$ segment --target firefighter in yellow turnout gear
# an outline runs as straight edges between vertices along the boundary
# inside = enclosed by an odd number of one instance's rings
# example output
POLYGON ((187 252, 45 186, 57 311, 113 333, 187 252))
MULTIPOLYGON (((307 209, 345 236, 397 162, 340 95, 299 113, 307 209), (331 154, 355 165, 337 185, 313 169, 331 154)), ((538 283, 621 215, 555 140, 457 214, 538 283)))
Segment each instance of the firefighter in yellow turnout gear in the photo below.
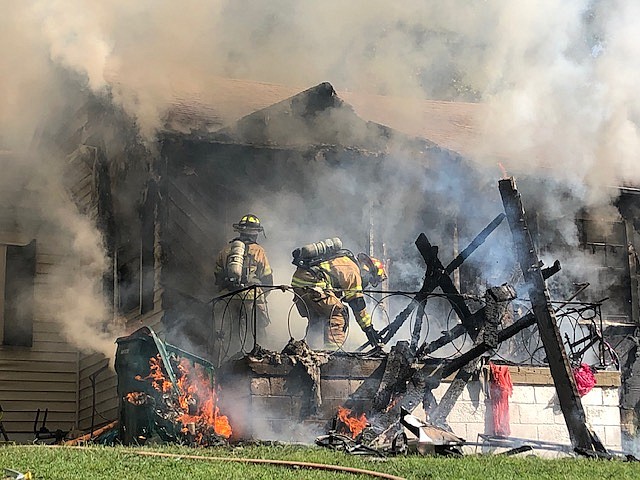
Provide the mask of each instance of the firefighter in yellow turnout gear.
MULTIPOLYGON (((219 296, 254 285, 273 285, 273 274, 264 248, 257 243, 258 234, 265 232, 258 217, 252 214, 246 214, 238 223, 233 225, 234 230, 239 233, 217 256, 214 273, 219 296)), ((217 303, 215 311, 215 326, 216 341, 214 345, 214 358, 222 360, 230 357, 241 350, 250 351, 253 346, 253 309, 255 296, 257 342, 264 341, 269 320, 266 297, 269 292, 258 287, 242 291, 217 303)))
POLYGON ((356 258, 350 251, 341 249, 341 242, 337 237, 293 250, 294 264, 297 268, 293 275, 291 283, 295 294, 294 301, 301 316, 308 319, 307 340, 314 349, 323 341, 325 349, 334 350, 342 346, 345 341, 349 315, 346 304, 351 308, 360 327, 374 346, 380 345, 379 335, 373 326, 371 316, 367 311, 362 290, 369 285, 376 286, 387 277, 382 262, 361 252, 356 258))

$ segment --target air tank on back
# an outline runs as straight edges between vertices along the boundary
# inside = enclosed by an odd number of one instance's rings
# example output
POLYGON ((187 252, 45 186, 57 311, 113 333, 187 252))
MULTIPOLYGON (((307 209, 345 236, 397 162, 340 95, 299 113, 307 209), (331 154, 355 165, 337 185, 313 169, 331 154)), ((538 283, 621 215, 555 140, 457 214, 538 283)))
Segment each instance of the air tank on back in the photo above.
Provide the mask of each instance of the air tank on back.
POLYGON ((229 282, 235 285, 240 285, 242 279, 245 251, 246 247, 245 243, 239 240, 234 240, 230 245, 231 249, 227 259, 227 263, 226 267, 228 279, 229 282))
POLYGON ((332 238, 329 238, 322 241, 305 245, 303 247, 296 249, 292 252, 294 259, 304 260, 302 261, 313 259, 320 257, 326 257, 339 251, 342 247, 342 242, 337 236, 332 238))

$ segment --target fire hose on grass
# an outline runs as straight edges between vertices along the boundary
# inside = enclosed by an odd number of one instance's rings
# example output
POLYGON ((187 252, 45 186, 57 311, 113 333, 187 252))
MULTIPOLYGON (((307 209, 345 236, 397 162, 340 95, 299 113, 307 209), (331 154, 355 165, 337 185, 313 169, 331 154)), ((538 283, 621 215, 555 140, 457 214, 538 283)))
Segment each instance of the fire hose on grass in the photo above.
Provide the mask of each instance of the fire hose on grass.
MULTIPOLYGON (((304 468, 318 470, 349 473, 359 475, 368 475, 372 477, 390 480, 406 480, 406 478, 380 472, 352 467, 308 462, 268 459, 252 458, 222 457, 216 457, 193 455, 176 454, 138 450, 134 450, 129 453, 144 456, 207 461, 216 462, 230 462, 260 465, 271 465, 282 466, 290 468, 304 468)), ((97 450, 90 447, 80 446, 53 446, 46 446, 52 448, 62 448, 84 450, 97 450)))

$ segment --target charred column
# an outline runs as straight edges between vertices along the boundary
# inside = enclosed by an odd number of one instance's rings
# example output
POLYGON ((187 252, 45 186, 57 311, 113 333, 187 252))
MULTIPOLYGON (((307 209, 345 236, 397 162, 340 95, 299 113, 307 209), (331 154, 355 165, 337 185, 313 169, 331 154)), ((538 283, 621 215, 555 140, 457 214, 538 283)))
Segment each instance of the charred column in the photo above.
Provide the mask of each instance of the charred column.
MULTIPOLYGON (((415 309, 420 307, 413 334, 414 338, 419 337, 421 326, 421 321, 424 314, 424 305, 431 293, 439 286, 445 294, 459 317, 462 323, 454 338, 468 332, 475 339, 477 328, 472 315, 454 283, 449 276, 453 272, 460 267, 465 260, 476 250, 501 223, 506 216, 501 213, 475 237, 473 241, 444 268, 438 257, 438 246, 432 246, 424 233, 420 234, 415 243, 423 258, 427 267, 422 288, 407 307, 397 315, 393 322, 380 331, 384 343, 388 343, 415 309)), ((356 350, 360 351, 369 346, 369 341, 361 346, 356 350)), ((445 344, 451 341, 446 339, 445 344)))
POLYGON ((578 392, 557 324, 555 315, 541 269, 541 265, 526 222, 523 206, 513 178, 499 180, 499 189, 507 218, 513 237, 518 260, 529 288, 529 293, 540 336, 544 346, 560 404, 574 448, 593 450, 593 442, 587 426, 585 413, 578 392))

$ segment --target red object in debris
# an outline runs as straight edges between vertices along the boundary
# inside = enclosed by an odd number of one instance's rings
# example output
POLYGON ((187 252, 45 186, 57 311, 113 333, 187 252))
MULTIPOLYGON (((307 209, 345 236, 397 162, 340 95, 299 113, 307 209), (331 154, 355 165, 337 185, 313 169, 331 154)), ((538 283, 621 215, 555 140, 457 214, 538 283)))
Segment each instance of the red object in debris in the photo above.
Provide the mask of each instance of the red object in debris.
POLYGON ((579 396, 581 397, 587 394, 594 387, 596 383, 596 379, 594 374, 591 368, 588 364, 582 363, 580 366, 573 369, 573 372, 579 396))
POLYGON ((509 396, 512 394, 513 388, 510 372, 507 366, 496 365, 490 362, 490 394, 494 431, 494 435, 503 436, 510 436, 509 396))

